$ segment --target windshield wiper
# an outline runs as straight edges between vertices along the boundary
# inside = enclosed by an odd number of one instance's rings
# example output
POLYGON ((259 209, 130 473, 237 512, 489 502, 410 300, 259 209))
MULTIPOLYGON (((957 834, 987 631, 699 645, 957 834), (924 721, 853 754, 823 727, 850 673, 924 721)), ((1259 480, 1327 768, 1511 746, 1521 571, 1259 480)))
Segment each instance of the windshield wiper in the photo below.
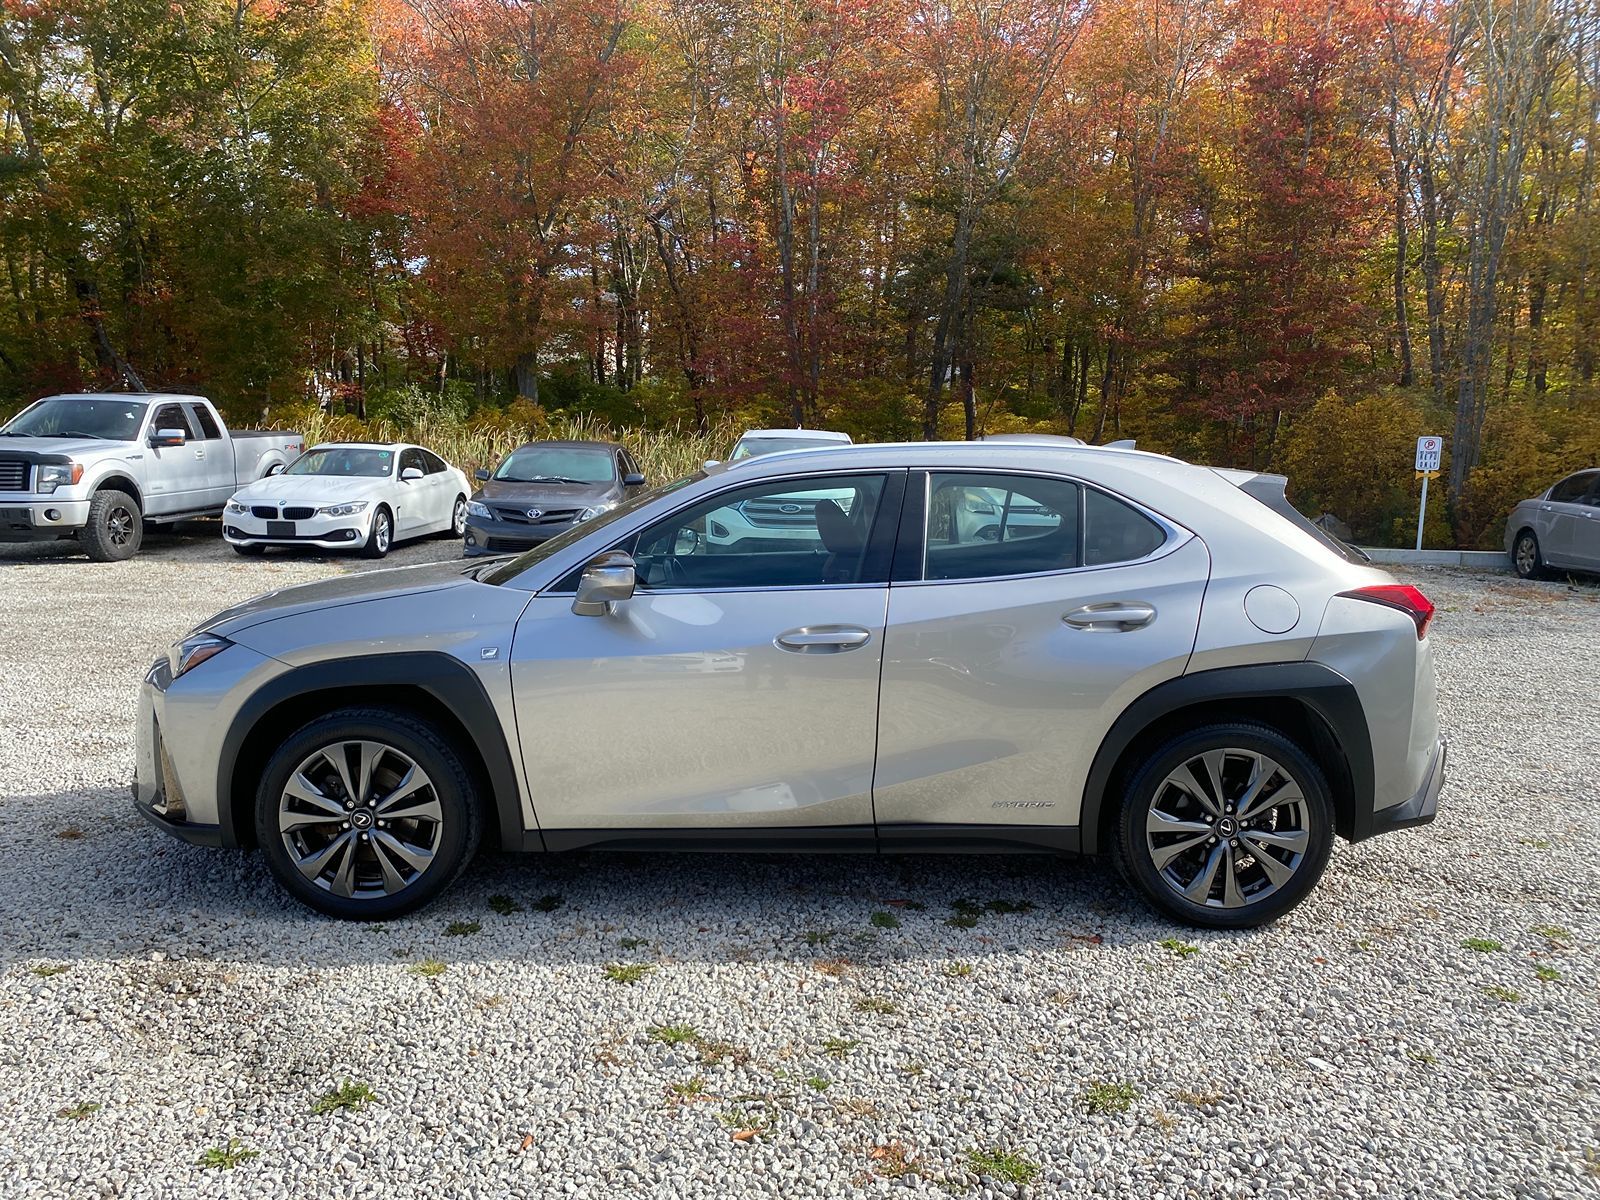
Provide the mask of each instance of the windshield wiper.
POLYGON ((0 436, 13 437, 32 437, 39 436, 32 433, 22 431, 0 430, 0 436))

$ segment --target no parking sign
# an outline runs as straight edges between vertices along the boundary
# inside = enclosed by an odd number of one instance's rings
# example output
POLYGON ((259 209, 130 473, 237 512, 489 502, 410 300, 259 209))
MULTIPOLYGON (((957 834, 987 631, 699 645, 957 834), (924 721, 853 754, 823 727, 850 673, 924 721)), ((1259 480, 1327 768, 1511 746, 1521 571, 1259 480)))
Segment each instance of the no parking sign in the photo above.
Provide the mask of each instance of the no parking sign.
POLYGON ((1429 435, 1418 437, 1416 448, 1415 468, 1422 478, 1422 487, 1417 532, 1416 549, 1420 551, 1422 546, 1429 479, 1440 470, 1442 450, 1442 437, 1429 435))

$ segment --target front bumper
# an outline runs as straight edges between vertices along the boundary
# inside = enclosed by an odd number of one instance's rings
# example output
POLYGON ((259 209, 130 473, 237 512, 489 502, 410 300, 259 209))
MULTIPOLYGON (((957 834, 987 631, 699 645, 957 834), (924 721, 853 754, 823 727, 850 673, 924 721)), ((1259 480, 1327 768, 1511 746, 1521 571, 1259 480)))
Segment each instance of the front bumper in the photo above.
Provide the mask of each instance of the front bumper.
POLYGON ((1442 738, 1438 743, 1423 783, 1415 794, 1400 804, 1357 816, 1351 841, 1355 842, 1384 833, 1415 827, 1432 822, 1436 818, 1438 799, 1445 780, 1448 745, 1442 738))
POLYGON ((528 524, 470 515, 467 519, 464 541, 464 554, 469 557, 493 554, 517 553, 530 549, 571 528, 575 522, 528 524))
POLYGON ((21 496, 0 496, 0 542, 20 542, 54 539, 73 535, 86 525, 90 500, 57 499, 30 495, 25 498, 21 496))
POLYGON ((225 513, 223 520, 223 537, 231 545, 249 545, 311 546, 332 550, 361 548, 366 543, 373 511, 370 507, 365 512, 351 516, 337 517, 322 515, 299 521, 268 521, 249 514, 225 513))

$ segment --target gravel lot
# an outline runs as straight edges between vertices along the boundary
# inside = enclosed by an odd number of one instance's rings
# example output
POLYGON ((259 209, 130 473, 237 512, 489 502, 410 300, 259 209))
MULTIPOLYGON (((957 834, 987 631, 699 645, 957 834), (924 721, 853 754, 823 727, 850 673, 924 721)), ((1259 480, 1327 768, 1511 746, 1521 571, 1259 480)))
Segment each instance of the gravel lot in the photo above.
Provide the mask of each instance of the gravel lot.
MULTIPOLYGON (((147 828, 128 808, 133 700, 141 672, 171 638, 226 603, 353 565, 322 558, 237 559, 203 526, 126 564, 93 565, 50 547, 0 548, 1 623, 10 665, 0 685, 0 842, 0 1196, 177 1197, 823 1196, 841 1194, 1211 1196, 1556 1196, 1600 1194, 1600 867, 1600 738, 1594 716, 1600 669, 1600 588, 1454 572, 1411 573, 1442 607, 1435 626, 1452 772, 1435 825, 1337 850, 1321 890, 1296 913, 1262 933, 1202 934, 1158 921, 1101 865, 1030 858, 664 857, 486 858, 424 915, 379 926, 339 925, 282 900, 257 856, 183 846, 147 828), (318 1099, 347 1080, 371 1087, 372 1102, 316 1113, 318 1099), (237 1166, 199 1166, 205 1152, 233 1148, 237 1166)), ((454 555, 453 543, 403 547, 391 563, 454 555)))

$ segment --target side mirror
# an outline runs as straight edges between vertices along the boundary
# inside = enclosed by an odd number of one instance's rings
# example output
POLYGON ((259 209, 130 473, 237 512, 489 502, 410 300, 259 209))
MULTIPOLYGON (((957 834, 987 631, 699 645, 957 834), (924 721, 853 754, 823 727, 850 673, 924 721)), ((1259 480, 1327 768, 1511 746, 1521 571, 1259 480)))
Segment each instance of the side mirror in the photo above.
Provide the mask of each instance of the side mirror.
POLYGON ((704 461, 703 466, 706 470, 720 465, 721 460, 709 459, 704 461))
POLYGON ((421 469, 414 467, 407 467, 402 470, 400 476, 401 482, 412 482, 424 479, 424 473, 421 469))
POLYGON ((636 565, 631 556, 621 551, 610 551, 596 557, 586 565, 581 573, 572 607, 573 614, 587 616, 604 616, 610 614, 612 604, 633 597, 636 585, 636 565))
POLYGON ((623 476, 623 485, 626 487, 633 487, 642 486, 646 483, 646 478, 643 474, 637 473, 630 473, 623 476))
POLYGON ((490 480, 490 473, 485 469, 480 468, 474 472, 475 479, 481 482, 486 482, 490 480))
POLYGON ((168 447, 182 447, 188 438, 182 429, 168 428, 154 431, 149 435, 149 443, 153 448, 168 447))
POLYGON ((274 476, 281 473, 286 469, 284 463, 274 463, 268 469, 266 473, 268 477, 274 476))

